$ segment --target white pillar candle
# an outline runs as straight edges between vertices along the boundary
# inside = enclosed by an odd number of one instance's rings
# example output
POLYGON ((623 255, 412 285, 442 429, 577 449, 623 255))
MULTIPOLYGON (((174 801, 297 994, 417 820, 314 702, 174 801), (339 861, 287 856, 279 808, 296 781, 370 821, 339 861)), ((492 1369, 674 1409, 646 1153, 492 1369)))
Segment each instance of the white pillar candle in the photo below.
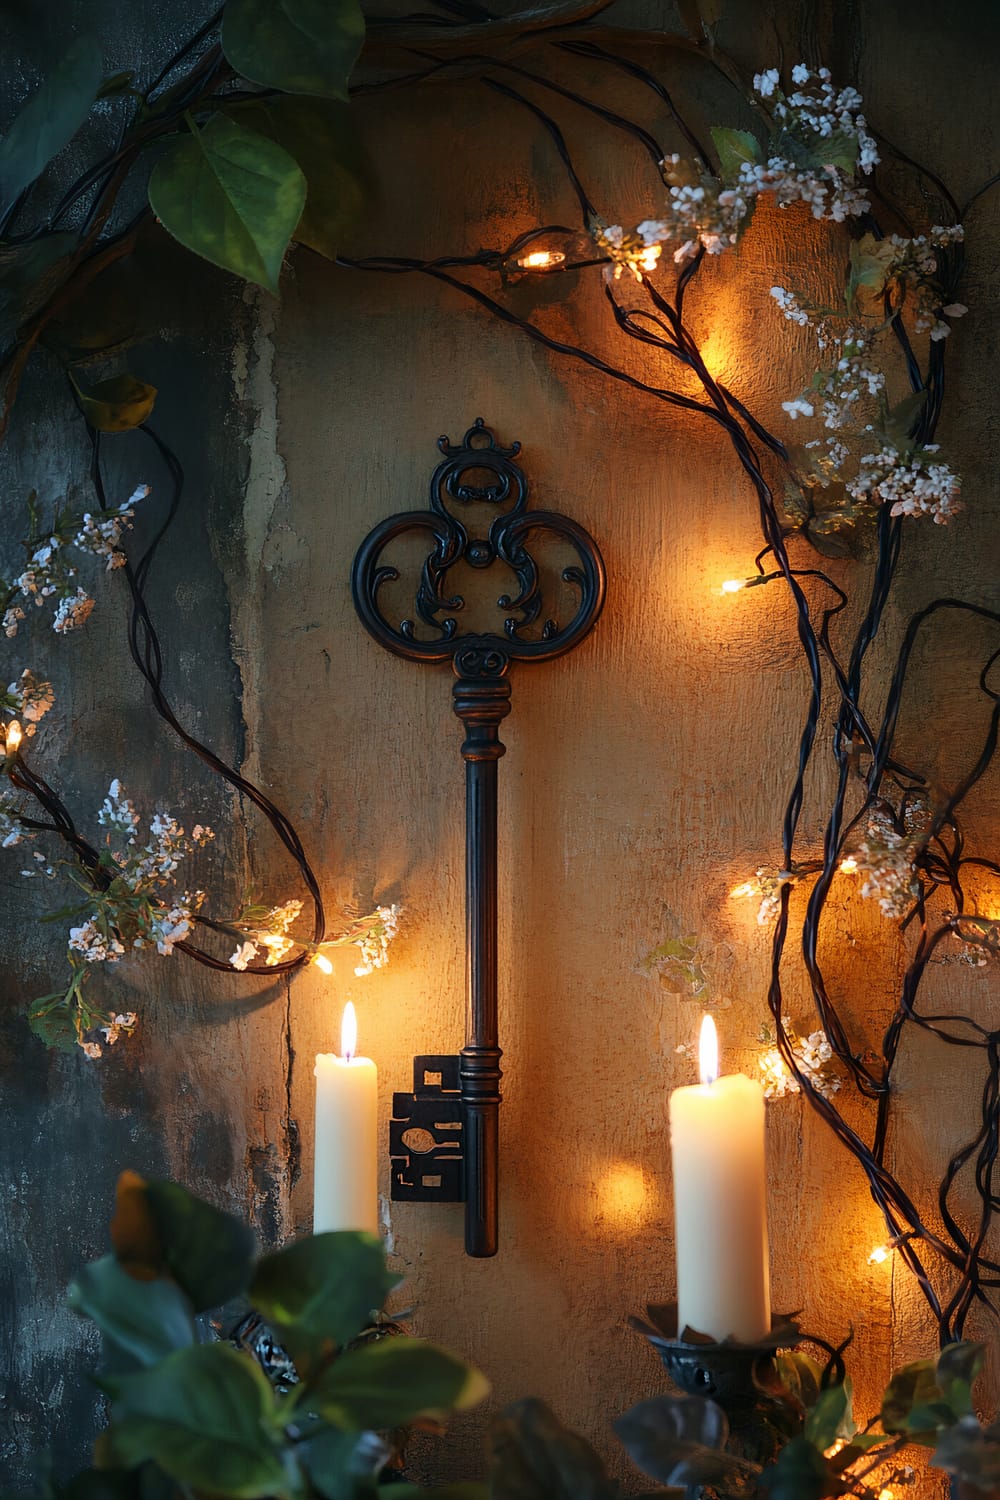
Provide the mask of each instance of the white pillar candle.
POLYGON ((771 1328, 766 1200, 764 1097, 760 1084, 741 1074, 718 1077, 718 1047, 712 1018, 704 1017, 700 1050, 701 1084, 673 1091, 669 1106, 673 1172, 679 1335, 688 1327, 721 1342, 727 1336, 749 1344, 760 1340, 771 1328))
POLYGON ((371 1059, 356 1056, 356 1023, 353 1005, 348 1001, 343 1016, 341 1054, 317 1054, 315 1062, 316 1087, 313 1233, 335 1230, 363 1230, 378 1233, 377 1157, 377 1069, 371 1059))

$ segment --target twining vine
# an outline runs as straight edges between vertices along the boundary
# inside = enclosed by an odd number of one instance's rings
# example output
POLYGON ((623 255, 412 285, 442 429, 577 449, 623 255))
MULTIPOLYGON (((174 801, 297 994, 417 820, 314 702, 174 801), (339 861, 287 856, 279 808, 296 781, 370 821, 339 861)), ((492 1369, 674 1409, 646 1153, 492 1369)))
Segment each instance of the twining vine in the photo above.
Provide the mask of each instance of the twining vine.
MULTIPOLYGON (((729 60, 692 39, 661 37, 716 68, 755 110, 756 130, 716 129, 702 142, 659 77, 634 59, 636 37, 598 29, 600 3, 555 7, 499 22, 481 6, 450 0, 439 15, 370 23, 368 60, 393 59, 350 91, 415 87, 456 73, 530 112, 564 168, 579 205, 579 225, 532 227, 507 245, 469 255, 349 258, 340 247, 345 205, 364 174, 339 112, 360 38, 354 3, 335 5, 337 46, 324 52, 301 24, 294 39, 309 59, 279 77, 282 51, 250 27, 258 0, 230 0, 146 87, 106 80, 104 96, 129 101, 112 150, 69 188, 52 215, 29 223, 35 177, 16 174, 1 223, 7 348, 0 361, 7 421, 28 358, 80 295, 138 246, 149 208, 122 224, 115 206, 127 175, 154 156, 149 201, 166 229, 196 254, 272 289, 289 243, 302 242, 351 272, 435 278, 534 341, 668 407, 702 416, 724 433, 755 495, 762 539, 755 573, 731 587, 783 586, 790 595, 810 684, 776 858, 744 884, 773 933, 768 1001, 775 1073, 792 1080, 862 1167, 894 1248, 916 1278, 946 1341, 960 1337, 973 1304, 992 1304, 1000 1267, 985 1248, 997 1201, 994 1177, 1000 1142, 1000 1033, 959 1014, 924 1014, 919 995, 928 966, 945 944, 974 970, 1000 950, 1000 923, 970 907, 969 876, 1000 875, 1000 863, 965 849, 961 804, 992 763, 1000 720, 991 653, 979 677, 992 717, 980 752, 958 784, 942 795, 896 754, 896 732, 911 655, 924 627, 948 613, 1000 624, 1000 615, 975 602, 939 598, 911 620, 879 715, 864 707, 869 652, 878 639, 908 527, 920 516, 945 524, 959 509, 960 478, 933 444, 944 395, 946 337, 965 309, 958 299, 965 211, 938 178, 868 130, 858 93, 803 65, 757 74, 752 91, 729 60), (772 289, 777 313, 811 331, 820 358, 812 385, 784 402, 790 431, 782 438, 710 372, 684 311, 708 258, 735 250, 762 196, 836 226, 849 251, 843 295, 819 307, 784 286, 772 289), (939 1190, 940 1230, 930 1227, 885 1159, 895 1065, 908 1024, 984 1056, 981 1126, 950 1161, 939 1190), (877 1063, 852 1035, 818 954, 830 890, 851 872, 910 940, 908 965, 877 1063), (664 373, 648 380, 518 314, 504 298, 521 278, 592 269, 598 275, 612 328, 649 351, 664 373), (662 176, 647 219, 631 229, 599 215, 559 122, 568 108, 636 141, 662 176), (514 60, 528 49, 551 50, 629 79, 637 98, 668 114, 679 152, 643 124, 514 60), (799 847, 805 783, 832 702, 836 789, 819 851, 799 847), (781 967, 790 943, 790 894, 809 885, 799 942, 819 1029, 800 1038, 786 1020, 781 967), (883 151, 915 171, 942 220, 919 232, 881 190, 877 169, 883 151), (856 561, 863 617, 851 640, 840 637, 849 596, 822 568, 798 561, 801 544, 856 561), (839 1109, 831 1066, 876 1106, 871 1138, 863 1138, 839 1109), (982 1209, 971 1230, 952 1207, 957 1182, 972 1173, 982 1209), (232 213, 223 232, 188 211, 195 185, 232 213), (882 361, 894 348, 912 394, 892 407, 882 361), (270 184, 264 211, 249 213, 239 180, 241 166, 270 184), (697 378, 697 396, 669 384, 674 366, 697 378), (323 199, 333 176, 339 201, 323 199)), ((164 691, 162 654, 143 594, 156 547, 179 502, 183 477, 176 459, 148 422, 156 392, 126 374, 87 387, 80 361, 61 351, 93 434, 94 511, 31 524, 25 571, 6 587, 4 631, 14 637, 32 603, 52 599, 58 632, 83 622, 90 605, 68 560, 74 547, 120 564, 133 602, 128 645, 157 711, 190 749, 261 809, 298 866, 313 908, 313 938, 293 940, 294 904, 249 910, 222 924, 204 914, 199 892, 170 904, 156 884, 190 847, 173 820, 155 820, 144 843, 135 810, 115 785, 99 817, 107 838, 101 849, 83 837, 57 794, 27 763, 12 721, 38 722, 52 695, 29 671, 4 699, 8 780, 46 815, 6 804, 3 843, 43 830, 61 834, 86 913, 69 991, 44 998, 34 1020, 41 1031, 52 1015, 85 1046, 129 1019, 87 1011, 80 994, 89 959, 114 957, 129 944, 178 949, 222 969, 265 953, 268 973, 298 966, 328 943, 316 883, 296 832, 271 802, 183 730, 164 691), (132 564, 119 544, 141 494, 116 507, 104 491, 101 435, 133 426, 146 430, 166 464, 174 494, 153 544, 132 564), (188 936, 196 924, 238 937, 229 960, 196 947, 188 936)), ((332 941, 363 941, 377 959, 394 929, 395 911, 381 911, 332 941)), ((92 78, 46 147, 53 157, 72 136, 92 78)), ((267 13, 271 27, 293 27, 311 8, 304 0, 267 13)))
MULTIPOLYGON (((644 126, 525 67, 454 47, 411 81, 478 65, 485 85, 528 110, 546 132, 579 203, 580 227, 546 226, 520 234, 510 245, 462 257, 337 259, 353 271, 424 275, 444 283, 556 354, 579 361, 667 406, 701 414, 723 430, 756 494, 763 544, 753 577, 729 583, 729 591, 781 581, 790 592, 810 685, 795 774, 782 821, 779 863, 760 867, 739 893, 758 897, 760 921, 773 926, 770 985, 771 1075, 793 1081, 863 1168, 894 1248, 914 1275, 939 1325, 943 1345, 961 1336, 972 1304, 992 1302, 1000 1267, 984 1248, 997 1203, 994 1176, 1000 1141, 1000 1034, 961 1014, 927 1015, 917 998, 928 964, 945 942, 974 970, 1000 950, 1000 922, 968 909, 968 875, 1000 874, 996 861, 966 851, 958 810, 993 760, 1000 721, 1000 697, 989 681, 1000 647, 984 663, 979 684, 992 712, 981 752, 956 787, 933 794, 923 773, 895 757, 896 730, 911 652, 926 622, 947 611, 1000 624, 1000 614, 974 602, 939 598, 910 622, 878 723, 863 706, 867 659, 891 595, 907 524, 921 515, 946 524, 960 509, 960 479, 933 442, 943 400, 945 340, 966 309, 955 297, 962 267, 963 213, 940 179, 905 159, 940 203, 943 221, 920 234, 869 179, 880 158, 855 89, 835 89, 828 72, 796 64, 784 88, 776 68, 757 75, 751 96, 764 130, 713 129, 711 149, 700 142, 658 77, 583 35, 549 45, 627 75, 666 107, 688 156, 670 152, 644 126), (769 431, 746 402, 712 377, 685 317, 685 303, 707 258, 735 247, 765 193, 781 207, 805 203, 817 219, 847 226, 851 234, 844 299, 832 307, 815 307, 785 287, 771 292, 785 318, 811 329, 820 359, 813 383, 783 404, 788 417, 814 435, 795 445, 769 431), (942 1231, 930 1227, 885 1157, 895 1064, 907 1023, 949 1045, 979 1049, 985 1064, 980 1127, 950 1160, 938 1192, 942 1231), (885 917, 916 934, 896 1006, 876 1063, 851 1034, 817 952, 823 917, 836 878, 856 874, 885 917), (503 301, 504 286, 524 276, 561 274, 602 265, 604 295, 616 330, 698 377, 699 397, 635 375, 585 347, 554 338, 503 301), (666 192, 647 219, 632 230, 601 220, 553 109, 566 101, 636 140, 661 170, 666 192), (825 702, 833 698, 837 791, 827 816, 821 855, 799 849, 806 774, 818 747, 825 702), (820 1028, 807 1038, 795 1034, 786 1015, 781 966, 790 940, 790 892, 805 882, 811 886, 800 936, 801 954, 820 1028), (835 634, 849 597, 823 570, 794 564, 788 545, 795 536, 832 555, 864 558, 865 613, 853 639, 843 645, 835 634), (871 1140, 863 1138, 838 1108, 833 1058, 876 1110, 871 1140), (880 357, 886 338, 897 348, 912 395, 890 407, 880 357), (982 1204, 977 1224, 965 1228, 952 1204, 956 1184, 968 1168, 982 1204), (463 277, 468 270, 492 272, 501 284, 495 295, 463 277), (780 497, 767 471, 776 469, 786 489, 780 497), (676 278, 665 291, 670 262, 676 278)), ((736 70, 713 58, 733 83, 736 70)))
POLYGON ((122 297, 112 275, 125 259, 141 259, 152 213, 193 252, 274 291, 290 236, 329 256, 347 207, 360 197, 359 159, 347 129, 347 80, 364 34, 356 0, 324 6, 322 37, 309 36, 282 12, 271 16, 254 0, 238 0, 216 11, 145 86, 129 72, 105 76, 97 43, 85 34, 74 39, 9 125, 0 144, 0 441, 6 434, 28 360, 44 346, 66 369, 68 414, 83 417, 92 446, 90 510, 29 497, 23 564, 0 583, 2 633, 13 641, 51 609, 51 627, 59 637, 86 625, 96 600, 80 580, 90 557, 124 580, 130 599, 128 647, 155 711, 186 748, 263 816, 298 871, 312 919, 303 919, 304 900, 244 900, 236 913, 210 916, 205 891, 177 887, 181 863, 215 836, 197 823, 189 832, 161 808, 144 824, 117 778, 96 816, 100 836, 86 837, 60 793, 30 762, 27 742, 55 701, 52 685, 25 667, 1 696, 3 772, 13 793, 0 796, 0 844, 9 850, 54 833, 63 841, 63 856, 35 846, 21 874, 70 884, 74 899, 49 917, 68 922, 68 982, 29 1005, 30 1026, 45 1042, 95 1057, 138 1023, 134 1011, 117 1012, 94 979, 101 966, 142 950, 182 954, 214 969, 286 976, 311 961, 330 971, 330 949, 354 944, 360 974, 384 963, 399 917, 395 906, 359 911, 328 933, 319 885, 298 830, 272 800, 184 727, 167 696, 164 655, 145 592, 157 549, 183 505, 184 473, 175 452, 151 423, 157 391, 125 369, 93 382, 90 367, 120 361, 120 350, 143 331, 118 327, 122 297), (102 446, 110 434, 141 430, 167 479, 167 493, 144 551, 134 560, 124 544, 137 512, 155 505, 144 482, 123 503, 106 492, 102 446), (50 168, 86 123, 102 128, 111 146, 57 195, 42 190, 60 179, 50 168), (148 174, 147 203, 127 218, 121 208, 123 188, 141 172, 148 174), (109 318, 116 335, 93 338, 86 329, 88 313, 93 324, 109 318), (216 935, 217 952, 194 941, 197 931, 216 935))

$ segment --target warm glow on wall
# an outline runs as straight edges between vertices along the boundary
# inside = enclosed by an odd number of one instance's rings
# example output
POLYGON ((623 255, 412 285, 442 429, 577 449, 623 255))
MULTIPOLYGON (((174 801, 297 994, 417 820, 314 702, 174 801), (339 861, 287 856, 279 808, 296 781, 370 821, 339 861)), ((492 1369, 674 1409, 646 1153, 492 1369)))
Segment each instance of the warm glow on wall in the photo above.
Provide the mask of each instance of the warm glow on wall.
POLYGON ((642 1168, 633 1162, 613 1161, 605 1165, 596 1178, 597 1216, 605 1227, 630 1228, 650 1217, 654 1206, 642 1168))

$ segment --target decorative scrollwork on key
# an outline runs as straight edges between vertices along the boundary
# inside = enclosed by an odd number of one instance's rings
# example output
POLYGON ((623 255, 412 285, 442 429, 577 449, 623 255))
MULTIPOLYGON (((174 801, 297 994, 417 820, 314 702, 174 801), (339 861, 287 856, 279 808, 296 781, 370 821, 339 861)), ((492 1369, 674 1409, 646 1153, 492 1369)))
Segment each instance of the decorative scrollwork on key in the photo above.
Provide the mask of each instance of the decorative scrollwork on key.
POLYGON ((356 607, 366 628, 383 646, 411 660, 445 661, 474 642, 487 652, 492 642, 510 659, 548 660, 569 650, 587 633, 601 611, 605 590, 605 568, 595 543, 581 525, 557 512, 528 510, 528 482, 515 460, 521 444, 502 447, 479 417, 456 448, 444 436, 437 441, 443 457, 430 479, 428 510, 404 512, 385 519, 368 534, 355 559, 352 584, 356 607), (502 615, 496 632, 461 632, 459 625, 466 598, 449 588, 449 574, 461 562, 481 572, 498 565, 510 571, 515 585, 498 595, 495 606, 502 615), (532 533, 546 534, 568 543, 579 560, 563 569, 560 577, 579 593, 573 617, 563 625, 548 616, 537 635, 528 634, 543 614, 543 595, 539 567, 527 544, 532 533), (385 550, 398 536, 421 531, 429 534, 430 550, 422 565, 414 599, 414 615, 393 624, 380 608, 380 594, 385 584, 399 580, 399 570, 380 561, 385 550), (461 509, 476 503, 499 509, 484 535, 472 535, 461 509), (417 636, 418 621, 435 635, 425 640, 417 636), (493 475, 489 483, 470 483, 469 476, 493 475))
POLYGON ((440 1094, 415 1084, 413 1095, 396 1094, 391 1131, 394 1199, 465 1200, 465 1242, 468 1255, 492 1256, 498 1244, 498 1135, 502 1054, 498 1034, 497 953, 497 765, 505 750, 498 728, 511 709, 510 664, 515 660, 547 661, 570 650, 587 634, 603 608, 605 569, 596 543, 579 524, 556 512, 528 510, 528 484, 515 460, 521 446, 501 447, 480 417, 455 449, 444 436, 437 444, 443 457, 431 477, 428 509, 390 516, 371 531, 355 557, 351 583, 355 606, 364 625, 382 646, 411 661, 453 663, 453 707, 466 733, 461 749, 466 775, 466 1044, 457 1057, 417 1058, 417 1081, 434 1062, 460 1112, 459 1127, 442 1135, 440 1094), (381 557, 394 538, 424 532, 431 544, 415 589, 414 614, 392 624, 381 607, 381 590, 401 575, 381 557), (484 573, 496 565, 514 578, 497 599, 498 630, 460 631, 459 620, 466 601, 448 580, 459 562, 484 573), (577 558, 560 576, 578 595, 572 617, 562 625, 551 612, 544 620, 541 574, 527 544, 533 533, 552 535, 569 544, 577 558), (497 509, 484 534, 472 534, 466 509, 472 505, 497 509), (413 1132, 419 1125, 432 1136, 430 1147, 413 1146, 413 1132), (430 639, 417 636, 418 620, 430 639))

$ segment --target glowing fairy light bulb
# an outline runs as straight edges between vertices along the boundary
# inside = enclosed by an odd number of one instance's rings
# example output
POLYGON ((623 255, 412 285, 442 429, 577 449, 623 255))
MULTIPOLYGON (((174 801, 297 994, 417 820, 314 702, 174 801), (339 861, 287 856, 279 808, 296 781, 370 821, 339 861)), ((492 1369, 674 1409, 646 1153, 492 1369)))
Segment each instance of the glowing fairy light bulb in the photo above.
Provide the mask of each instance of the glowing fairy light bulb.
POLYGON ((857 872, 858 868, 858 861, 852 856, 847 856, 841 863, 839 867, 841 873, 846 874, 853 874, 857 872))
POLYGON ((530 252, 517 258, 518 267, 528 270, 546 270, 561 264, 565 261, 565 255, 560 251, 541 250, 530 252))
POLYGON ((326 975, 332 975, 333 971, 333 966, 329 958, 323 954, 319 952, 313 954, 312 963, 326 975))
POLYGON ((868 1264, 881 1264, 886 1262, 890 1257, 891 1252, 888 1246, 884 1245, 879 1245, 872 1250, 868 1257, 868 1264))
POLYGON ((17 720, 12 720, 7 724, 5 734, 5 751, 8 756, 15 756, 18 752, 23 738, 21 726, 17 720))
POLYGON ((847 1446, 847 1438, 839 1437, 824 1451, 824 1457, 830 1459, 836 1456, 843 1448, 847 1446))
POLYGON ((884 1487, 879 1491, 878 1500, 895 1500, 894 1491, 889 1487, 884 1487))
POLYGON ((746 580, 736 579, 728 579, 722 583, 721 590, 723 594, 733 594, 740 591, 746 587, 746 580))
POLYGON ((756 883, 752 881, 746 881, 732 888, 729 893, 731 898, 736 899, 746 898, 754 894, 757 889, 756 883))
POLYGON ((646 247, 638 262, 639 269, 648 273, 654 271, 657 267, 662 251, 661 245, 656 244, 646 247))

